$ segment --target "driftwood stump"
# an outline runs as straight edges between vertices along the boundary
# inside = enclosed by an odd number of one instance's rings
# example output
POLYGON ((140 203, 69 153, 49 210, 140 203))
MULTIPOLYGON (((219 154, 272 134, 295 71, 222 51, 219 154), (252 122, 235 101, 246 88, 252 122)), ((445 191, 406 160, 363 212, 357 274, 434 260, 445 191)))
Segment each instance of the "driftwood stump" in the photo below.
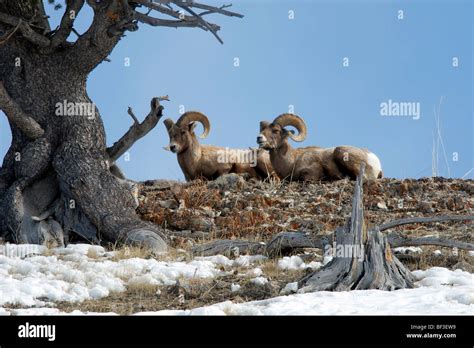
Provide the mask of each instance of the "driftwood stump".
POLYGON ((351 216, 343 227, 338 228, 335 233, 335 241, 333 245, 334 259, 319 270, 305 277, 298 282, 299 292, 322 291, 337 291, 371 289, 392 290, 414 287, 414 280, 411 274, 395 256, 392 252, 386 236, 381 233, 378 227, 368 231, 364 219, 362 180, 365 167, 362 165, 360 174, 357 179, 354 192, 351 216))

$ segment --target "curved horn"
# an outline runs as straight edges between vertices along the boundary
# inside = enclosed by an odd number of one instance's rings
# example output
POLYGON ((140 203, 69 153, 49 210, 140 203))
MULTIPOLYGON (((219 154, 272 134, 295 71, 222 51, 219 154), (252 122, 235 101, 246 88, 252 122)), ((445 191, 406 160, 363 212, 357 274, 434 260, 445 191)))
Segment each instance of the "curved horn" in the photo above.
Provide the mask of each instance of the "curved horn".
POLYGON ((186 125, 187 125, 192 122, 199 122, 203 125, 204 129, 203 135, 198 136, 203 139, 206 138, 210 131, 210 123, 208 118, 203 114, 199 112, 194 111, 190 111, 185 113, 180 117, 176 123, 176 124, 180 126, 185 124, 186 125))
POLYGON ((306 137, 307 133, 307 128, 305 123, 303 119, 298 116, 293 114, 286 113, 277 117, 272 123, 282 126, 280 127, 292 126, 297 129, 299 134, 295 136, 291 131, 288 136, 293 140, 299 142, 303 141, 306 137))
POLYGON ((174 124, 174 122, 169 118, 165 120, 164 119, 164 123, 168 131, 169 131, 174 124))

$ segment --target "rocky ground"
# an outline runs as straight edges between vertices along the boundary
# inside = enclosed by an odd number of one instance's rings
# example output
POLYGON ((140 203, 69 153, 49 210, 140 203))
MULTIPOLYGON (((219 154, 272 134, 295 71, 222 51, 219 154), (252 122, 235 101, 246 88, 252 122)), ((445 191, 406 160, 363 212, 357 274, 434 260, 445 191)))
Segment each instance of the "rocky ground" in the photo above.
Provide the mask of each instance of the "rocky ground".
MULTIPOLYGON (((149 181, 140 184, 139 205, 138 211, 143 218, 158 224, 181 238, 176 238, 177 243, 193 244, 200 241, 216 238, 241 239, 256 241, 267 241, 276 233, 284 231, 299 231, 319 235, 325 235, 333 233, 336 227, 340 226, 350 214, 354 182, 346 180, 321 183, 280 183, 251 180, 247 181, 238 175, 228 175, 211 182, 197 181, 190 183, 180 183, 169 181, 149 181)), ((386 178, 364 184, 364 201, 367 223, 372 224, 379 224, 400 218, 443 215, 474 215, 474 180, 434 178, 410 179, 400 180, 386 178)), ((474 223, 460 221, 406 225, 396 228, 408 236, 417 236, 434 235, 457 240, 473 242, 474 223)))

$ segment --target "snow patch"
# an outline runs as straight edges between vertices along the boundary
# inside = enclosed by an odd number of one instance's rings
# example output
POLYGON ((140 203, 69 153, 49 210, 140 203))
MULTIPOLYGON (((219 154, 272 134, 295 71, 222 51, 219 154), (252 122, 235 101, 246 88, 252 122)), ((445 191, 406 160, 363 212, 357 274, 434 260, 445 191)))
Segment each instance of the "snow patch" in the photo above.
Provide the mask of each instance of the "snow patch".
POLYGON ((278 261, 278 268, 282 269, 283 270, 300 270, 308 268, 315 270, 319 269, 323 265, 319 262, 314 261, 308 264, 304 263, 304 262, 301 257, 297 256, 292 256, 290 257, 284 257, 278 261))
MULTIPOLYGON (((42 255, 36 255, 25 258, 11 257, 0 255, 0 305, 11 304, 32 307, 45 306, 46 301, 52 302, 57 301, 77 302, 89 299, 99 299, 107 296, 114 292, 124 292, 129 285, 174 285, 179 278, 212 278, 222 273, 217 267, 219 262, 214 263, 208 260, 193 260, 189 262, 171 262, 134 258, 116 261, 106 259, 108 255, 102 247, 83 244, 77 244, 62 248, 51 249, 47 254, 45 250, 42 255)), ((248 262, 258 259, 249 258, 248 262)))
POLYGON ((423 250, 419 247, 399 247, 392 249, 397 253, 403 254, 416 253, 421 253, 422 251, 423 250))
POLYGON ((259 286, 263 286, 268 283, 268 279, 264 277, 258 276, 260 277, 258 277, 251 279, 251 283, 259 286))
MULTIPOLYGON (((324 291, 312 293, 281 296, 261 301, 255 301, 244 303, 235 303, 228 301, 191 310, 172 310, 143 313, 149 315, 195 315, 199 313, 217 313, 229 315, 474 315, 474 289, 473 274, 459 270, 453 271, 443 268, 436 267, 423 271, 412 272, 418 281, 415 289, 405 289, 393 291, 369 290, 362 290, 339 292, 330 292, 324 291)), ((290 283, 283 289, 295 290, 295 283, 290 283)))

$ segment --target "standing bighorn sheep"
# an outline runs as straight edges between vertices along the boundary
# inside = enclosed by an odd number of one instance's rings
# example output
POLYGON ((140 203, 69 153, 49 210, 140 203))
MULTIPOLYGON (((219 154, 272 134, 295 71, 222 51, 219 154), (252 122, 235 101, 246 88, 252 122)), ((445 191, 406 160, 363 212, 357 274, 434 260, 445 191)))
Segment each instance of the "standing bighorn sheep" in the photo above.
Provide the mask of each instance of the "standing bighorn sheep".
POLYGON ((202 178, 212 180, 224 174, 233 173, 248 173, 252 178, 264 179, 273 175, 273 171, 268 152, 261 149, 247 150, 241 150, 231 149, 209 145, 201 145, 198 140, 194 131, 197 122, 201 123, 204 128, 204 133, 199 137, 203 139, 209 134, 210 128, 210 123, 207 117, 199 112, 191 111, 183 114, 175 124, 171 119, 166 119, 164 123, 167 129, 170 140, 169 146, 165 149, 177 154, 178 162, 182 170, 187 181, 202 178))
POLYGON ((269 150, 271 162, 275 171, 281 179, 301 181, 337 180, 346 177, 354 179, 358 176, 361 164, 365 162, 366 168, 364 178, 369 179, 376 179, 382 177, 381 163, 377 156, 368 150, 349 146, 341 146, 330 148, 312 147, 294 148, 288 143, 288 138, 301 143, 307 136, 307 128, 304 121, 298 116, 291 114, 282 114, 271 123, 264 121, 260 122, 260 133, 256 140, 261 148, 269 150), (297 135, 284 127, 291 126, 299 130, 297 135))

